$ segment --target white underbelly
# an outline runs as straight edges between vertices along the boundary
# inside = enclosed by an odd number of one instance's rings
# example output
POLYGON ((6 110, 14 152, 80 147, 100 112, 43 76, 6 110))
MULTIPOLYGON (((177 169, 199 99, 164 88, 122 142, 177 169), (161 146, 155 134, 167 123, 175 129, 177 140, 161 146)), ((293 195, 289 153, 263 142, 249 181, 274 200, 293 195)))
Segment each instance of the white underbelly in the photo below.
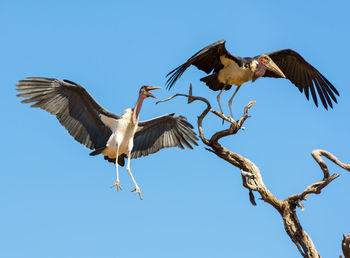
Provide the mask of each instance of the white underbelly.
POLYGON ((136 125, 132 123, 132 121, 131 116, 126 116, 129 114, 124 114, 122 119, 118 120, 114 131, 107 142, 106 147, 102 152, 102 154, 109 157, 110 158, 116 158, 117 152, 118 150, 118 156, 122 154, 126 154, 133 149, 133 138, 137 129, 137 123, 136 125))

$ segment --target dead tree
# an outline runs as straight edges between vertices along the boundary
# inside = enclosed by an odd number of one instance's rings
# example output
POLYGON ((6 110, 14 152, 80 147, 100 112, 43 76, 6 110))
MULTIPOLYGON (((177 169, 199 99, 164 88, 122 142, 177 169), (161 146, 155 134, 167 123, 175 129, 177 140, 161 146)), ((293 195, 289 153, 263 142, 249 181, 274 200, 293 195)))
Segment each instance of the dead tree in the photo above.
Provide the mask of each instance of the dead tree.
MULTIPOLYGON (((234 135, 243 128, 244 123, 248 117, 248 111, 256 102, 251 100, 244 109, 242 117, 237 121, 232 118, 212 109, 208 100, 202 97, 192 96, 192 86, 190 85, 189 94, 177 94, 165 100, 159 101, 157 103, 171 100, 175 97, 180 96, 184 96, 188 98, 188 104, 198 100, 204 102, 207 106, 203 112, 198 117, 198 129, 200 138, 205 145, 208 146, 207 150, 240 169, 241 173, 243 186, 249 190, 249 196, 251 204, 256 206, 255 198, 253 192, 258 192, 262 200, 271 205, 278 211, 282 218, 285 230, 303 257, 310 257, 315 258, 320 256, 310 237, 301 226, 296 211, 296 207, 304 208, 301 201, 306 200, 306 197, 311 194, 320 194, 322 189, 335 179, 341 175, 337 174, 330 174, 327 166, 321 156, 323 156, 348 171, 350 171, 350 164, 345 164, 341 162, 333 155, 329 152, 321 149, 313 150, 311 154, 320 167, 323 173, 323 179, 310 185, 301 193, 292 195, 283 200, 278 199, 268 190, 263 181, 259 168, 253 162, 239 154, 230 151, 220 144, 218 140, 230 135, 234 135), (210 138, 206 138, 203 131, 202 122, 209 112, 210 112, 230 123, 229 128, 214 133, 210 138)), ((342 248, 345 258, 349 257, 349 246, 350 238, 344 237, 342 248)))

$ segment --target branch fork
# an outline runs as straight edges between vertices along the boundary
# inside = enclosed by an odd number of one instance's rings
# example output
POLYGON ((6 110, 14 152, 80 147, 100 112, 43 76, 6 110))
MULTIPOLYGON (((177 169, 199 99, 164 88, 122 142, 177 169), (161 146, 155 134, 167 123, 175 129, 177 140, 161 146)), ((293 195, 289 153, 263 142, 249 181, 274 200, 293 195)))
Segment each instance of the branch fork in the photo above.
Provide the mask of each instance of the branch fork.
MULTIPOLYGON (((236 134, 240 129, 244 129, 243 124, 249 116, 248 112, 255 103, 255 101, 250 101, 244 109, 242 117, 237 121, 215 110, 212 110, 209 101, 205 98, 192 95, 192 85, 190 85, 189 94, 176 94, 166 100, 158 101, 157 103, 168 101, 178 96, 184 96, 188 98, 188 104, 198 100, 205 103, 206 107, 197 120, 199 133, 200 138, 204 144, 208 146, 206 149, 212 152, 219 157, 235 166, 241 170, 242 183, 244 187, 248 189, 250 202, 256 206, 253 190, 257 192, 261 195, 261 199, 274 207, 281 215, 284 225, 285 230, 303 257, 320 257, 309 235, 303 230, 296 213, 296 206, 304 210, 304 206, 300 203, 310 194, 319 194, 327 185, 340 176, 339 174, 334 174, 330 175, 328 168, 322 157, 323 156, 342 168, 350 172, 350 164, 341 163, 334 155, 327 151, 318 149, 313 150, 311 154, 320 167, 323 173, 323 179, 310 185, 301 193, 292 195, 284 200, 279 200, 268 190, 263 181, 259 168, 253 162, 239 154, 232 152, 228 150, 218 142, 222 138, 227 136, 236 134), (209 112, 230 123, 229 128, 217 132, 212 135, 210 139, 205 138, 202 126, 202 121, 209 112)), ((342 247, 345 258, 350 258, 350 236, 344 236, 342 247)))

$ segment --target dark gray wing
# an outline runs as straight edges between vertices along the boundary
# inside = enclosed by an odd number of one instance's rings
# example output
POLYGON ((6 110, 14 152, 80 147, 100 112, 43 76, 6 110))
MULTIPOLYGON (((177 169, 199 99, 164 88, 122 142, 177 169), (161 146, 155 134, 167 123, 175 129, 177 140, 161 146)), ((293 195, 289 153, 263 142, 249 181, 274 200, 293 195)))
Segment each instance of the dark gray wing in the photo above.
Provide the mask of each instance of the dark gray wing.
POLYGON ((66 80, 62 81, 55 79, 36 77, 31 77, 18 82, 16 90, 21 93, 16 96, 26 98, 21 103, 28 103, 35 102, 30 107, 39 107, 56 116, 59 121, 77 141, 91 149, 101 148, 105 145, 112 132, 110 127, 102 121, 103 117, 105 120, 112 119, 118 119, 121 117, 107 111, 96 102, 83 87, 73 82, 66 80))
POLYGON ((177 147, 184 149, 184 145, 192 149, 191 144, 197 145, 196 141, 198 140, 191 124, 187 122, 186 118, 182 116, 174 116, 174 114, 167 114, 156 118, 151 119, 146 121, 142 121, 138 123, 138 128, 135 134, 134 139, 134 146, 131 154, 131 158, 138 158, 142 156, 146 156, 156 152, 163 148, 173 147, 177 147))
POLYGON ((190 65, 194 65, 199 69, 205 71, 208 75, 213 69, 215 73, 216 72, 223 68, 223 64, 220 61, 219 57, 224 55, 229 58, 230 58, 238 63, 239 62, 239 58, 233 55, 226 50, 225 45, 226 40, 220 40, 202 49, 195 54, 183 64, 173 70, 167 74, 167 77, 170 76, 167 81, 167 88, 170 89, 181 76, 184 72, 190 65))
MULTIPOLYGON (((289 80, 298 88, 301 93, 304 91, 305 96, 309 101, 309 91, 310 91, 315 104, 318 105, 315 88, 324 107, 328 110, 328 105, 333 108, 332 100, 337 104, 337 100, 335 94, 339 96, 339 94, 336 88, 316 69, 310 64, 299 54, 293 50, 289 49, 285 49, 266 54, 273 60, 282 71, 289 80)), ((266 71, 264 77, 269 77, 282 78, 275 73, 271 71, 266 71)))

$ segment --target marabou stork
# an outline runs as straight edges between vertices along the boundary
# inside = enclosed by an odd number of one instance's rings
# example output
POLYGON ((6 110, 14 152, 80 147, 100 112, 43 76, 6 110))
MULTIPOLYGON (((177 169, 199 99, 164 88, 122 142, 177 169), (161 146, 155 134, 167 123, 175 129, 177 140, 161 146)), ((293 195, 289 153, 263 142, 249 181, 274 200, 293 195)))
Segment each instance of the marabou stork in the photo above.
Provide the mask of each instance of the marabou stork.
POLYGON ((293 50, 287 49, 272 52, 260 55, 252 58, 248 57, 243 58, 233 55, 225 49, 225 40, 220 40, 204 48, 195 54, 183 64, 168 73, 167 88, 170 89, 188 67, 193 65, 202 70, 208 74, 214 72, 210 75, 200 79, 211 89, 215 91, 220 90, 217 99, 221 112, 220 96, 223 90, 229 90, 232 85, 238 86, 229 101, 229 108, 232 117, 231 103, 234 97, 241 85, 250 80, 253 82, 260 77, 264 77, 285 78, 289 80, 298 88, 301 93, 303 92, 309 101, 309 90, 317 107, 318 105, 315 88, 324 107, 328 110, 328 105, 333 108, 332 100, 337 103, 335 95, 340 95, 336 89, 319 71, 306 61, 303 57, 293 50))
POLYGON ((148 91, 160 88, 151 86, 142 86, 135 107, 126 109, 123 115, 116 115, 106 110, 96 102, 82 86, 71 81, 37 77, 31 77, 18 82, 16 90, 21 93, 16 96, 26 98, 21 103, 28 103, 35 102, 30 107, 39 107, 56 116, 59 121, 77 141, 89 148, 94 150, 90 155, 102 154, 106 160, 115 163, 116 169, 116 180, 113 186, 116 186, 118 191, 121 190, 118 173, 118 164, 124 166, 124 158, 127 157, 127 170, 135 186, 134 192, 139 194, 141 200, 142 199, 141 192, 130 170, 130 159, 148 155, 156 152, 163 148, 172 147, 177 147, 184 149, 183 145, 192 149, 191 144, 197 145, 196 140, 198 140, 191 124, 188 123, 185 117, 172 114, 167 114, 145 121, 138 122, 140 112, 144 99, 150 97, 157 98, 148 91))

